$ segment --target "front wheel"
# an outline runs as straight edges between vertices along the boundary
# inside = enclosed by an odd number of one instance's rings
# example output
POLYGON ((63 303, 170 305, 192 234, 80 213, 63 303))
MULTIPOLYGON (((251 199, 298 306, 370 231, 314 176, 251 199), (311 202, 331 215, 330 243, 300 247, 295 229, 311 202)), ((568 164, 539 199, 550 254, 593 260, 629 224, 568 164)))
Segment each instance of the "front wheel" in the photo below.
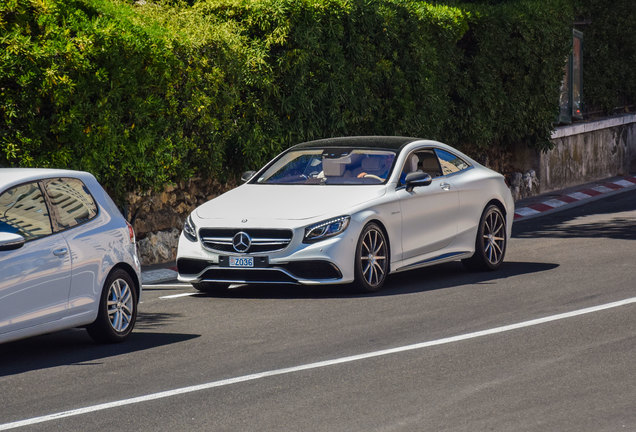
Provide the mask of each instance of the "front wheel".
POLYGON ((506 223, 505 218, 501 210, 495 205, 489 205, 482 214, 475 243, 475 252, 472 257, 461 261, 466 267, 472 270, 495 270, 500 267, 503 261, 506 250, 506 223))
POLYGON ((381 228, 375 223, 369 223, 363 230, 358 241, 355 258, 355 284, 357 288, 364 292, 374 292, 380 290, 384 283, 388 274, 389 264, 388 245, 384 234, 381 228))
POLYGON ((90 325, 86 328, 89 334, 96 342, 113 343, 121 342, 127 338, 132 331, 136 322, 138 301, 137 303, 137 296, 131 276, 125 270, 117 269, 110 274, 106 280, 101 295, 97 319, 90 325))

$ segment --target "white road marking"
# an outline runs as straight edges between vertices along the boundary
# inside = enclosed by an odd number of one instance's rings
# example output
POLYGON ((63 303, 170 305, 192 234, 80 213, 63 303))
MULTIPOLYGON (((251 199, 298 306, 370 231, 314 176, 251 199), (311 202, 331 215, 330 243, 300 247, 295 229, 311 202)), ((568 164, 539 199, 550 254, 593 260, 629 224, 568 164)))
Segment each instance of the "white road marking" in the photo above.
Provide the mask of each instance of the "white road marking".
POLYGON ((0 431, 36 424, 113 408, 135 404, 225 386, 269 377, 325 367, 372 358, 421 349, 495 334, 538 325, 636 303, 636 296, 619 301, 577 310, 494 328, 441 339, 344 357, 291 367, 268 371, 221 380, 130 398, 56 413, 8 423, 0 424, 0 431))
POLYGON ((158 297, 161 299, 172 299, 181 297, 192 296, 198 293, 195 292, 191 292, 187 293, 184 293, 172 295, 158 297))
POLYGON ((162 288, 190 288, 193 286, 190 284, 144 284, 142 285, 143 289, 162 288))

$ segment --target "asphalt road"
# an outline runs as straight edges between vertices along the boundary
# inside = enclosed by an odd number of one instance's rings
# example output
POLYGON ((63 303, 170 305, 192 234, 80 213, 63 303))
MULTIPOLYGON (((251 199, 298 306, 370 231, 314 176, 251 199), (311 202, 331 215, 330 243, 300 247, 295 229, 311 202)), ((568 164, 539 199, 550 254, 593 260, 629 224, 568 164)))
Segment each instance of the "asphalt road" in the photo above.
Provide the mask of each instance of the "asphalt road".
POLYGON ((113 346, 96 346, 81 329, 0 345, 0 430, 23 419, 28 424, 15 430, 62 431, 595 431, 636 431, 636 190, 568 210, 516 224, 504 266, 496 273, 469 273, 456 262, 393 276, 384 291, 374 296, 343 293, 340 288, 239 287, 223 297, 199 295, 170 296, 193 293, 192 288, 175 286, 146 287, 137 328, 129 343, 113 346))

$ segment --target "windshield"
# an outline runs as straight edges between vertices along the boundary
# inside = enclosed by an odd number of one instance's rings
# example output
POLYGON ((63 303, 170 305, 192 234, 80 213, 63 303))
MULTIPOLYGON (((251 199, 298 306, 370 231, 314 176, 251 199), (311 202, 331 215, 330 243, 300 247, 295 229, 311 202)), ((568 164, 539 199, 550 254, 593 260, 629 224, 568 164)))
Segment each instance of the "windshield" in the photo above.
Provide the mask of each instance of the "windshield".
POLYGON ((322 149, 304 149, 291 151, 285 154, 277 160, 264 172, 256 179, 255 184, 308 184, 351 185, 376 184, 385 183, 390 175, 396 153, 388 150, 329 148, 322 149))

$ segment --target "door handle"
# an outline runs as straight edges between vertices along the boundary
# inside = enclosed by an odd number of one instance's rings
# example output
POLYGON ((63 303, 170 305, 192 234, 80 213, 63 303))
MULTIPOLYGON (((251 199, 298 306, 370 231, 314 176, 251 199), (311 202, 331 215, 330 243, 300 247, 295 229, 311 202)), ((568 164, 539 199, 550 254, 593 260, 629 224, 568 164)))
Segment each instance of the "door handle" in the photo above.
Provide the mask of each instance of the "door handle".
POLYGON ((445 190, 447 191, 451 189, 451 185, 448 183, 441 183, 440 185, 441 189, 445 190))
POLYGON ((68 249, 66 248, 60 248, 53 251, 53 254, 58 257, 61 257, 67 254, 68 253, 68 249))

